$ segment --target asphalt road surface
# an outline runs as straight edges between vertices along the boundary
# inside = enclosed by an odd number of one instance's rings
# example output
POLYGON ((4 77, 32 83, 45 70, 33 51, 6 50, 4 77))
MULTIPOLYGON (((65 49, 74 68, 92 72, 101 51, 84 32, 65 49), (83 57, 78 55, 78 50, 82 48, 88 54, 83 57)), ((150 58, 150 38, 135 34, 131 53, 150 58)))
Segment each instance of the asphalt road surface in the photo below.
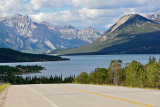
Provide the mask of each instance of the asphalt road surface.
POLYGON ((12 85, 1 94, 0 101, 0 107, 160 107, 160 90, 152 90, 146 89, 130 88, 120 87, 110 86, 90 85, 70 84, 39 84, 35 85, 12 85))

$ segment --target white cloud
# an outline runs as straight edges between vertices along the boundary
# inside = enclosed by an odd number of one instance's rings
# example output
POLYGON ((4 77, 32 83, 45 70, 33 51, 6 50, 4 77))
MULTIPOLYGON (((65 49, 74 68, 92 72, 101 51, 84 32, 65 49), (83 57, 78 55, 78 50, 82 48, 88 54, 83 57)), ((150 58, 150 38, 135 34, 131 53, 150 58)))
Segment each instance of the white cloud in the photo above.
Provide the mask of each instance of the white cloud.
POLYGON ((7 16, 9 13, 9 15, 19 11, 20 10, 24 9, 23 8, 22 4, 21 6, 21 1, 23 0, 0 0, 0 12, 1 16, 7 16))
POLYGON ((30 5, 28 4, 23 4, 23 2, 27 1, 25 0, 0 0, 0 15, 1 17, 4 16, 2 17, 6 16, 10 16, 17 13, 27 15, 25 14, 33 13, 32 9, 31 11, 30 9, 30 5))
POLYGON ((77 27, 82 28, 88 27, 90 26, 101 29, 105 29, 107 26, 107 28, 115 23, 124 15, 129 14, 137 13, 144 14, 149 13, 154 11, 158 11, 158 9, 160 9, 159 5, 157 5, 160 1, 158 0, 31 0, 31 3, 36 11, 37 10, 47 7, 57 8, 62 7, 68 4, 72 5, 72 8, 69 10, 53 13, 43 13, 41 12, 30 16, 36 20, 40 22, 45 20, 54 24, 67 24, 69 23, 77 27))
MULTIPOLYGON (((94 8, 99 9, 97 8, 101 9, 116 8, 122 8, 135 7, 145 5, 150 2, 152 2, 152 0, 84 0, 86 1, 82 0, 72 0, 72 3, 76 6, 82 6, 87 8, 91 8, 94 9, 92 8, 96 9, 94 8)), ((155 0, 157 1, 159 0, 155 0)))
POLYGON ((149 14, 158 11, 160 8, 159 3, 160 5, 160 0, 30 0, 30 2, 26 4, 22 3, 24 1, 29 1, 27 0, 0 0, 0 15, 3 16, 8 16, 12 15, 16 13, 19 13, 23 15, 28 15, 32 17, 35 21, 39 21, 39 22, 43 21, 47 21, 58 25, 71 24, 76 27, 81 28, 83 28, 91 26, 95 28, 104 29, 105 29, 117 22, 123 15, 135 13, 145 14, 149 14), (68 6, 69 4, 70 8, 65 10, 64 6, 68 6), (53 10, 56 9, 60 11, 46 11, 49 10, 53 10))
POLYGON ((104 26, 108 29, 112 26, 114 25, 112 24, 108 24, 104 26))
POLYGON ((67 4, 68 4, 68 0, 32 0, 30 1, 31 7, 32 5, 34 10, 39 10, 43 8, 59 8, 67 4))
POLYGON ((76 27, 81 28, 90 27, 90 26, 92 27, 102 29, 100 28, 106 29, 105 25, 107 24, 111 24, 115 22, 115 17, 119 19, 119 15, 120 17, 123 13, 120 8, 118 11, 114 9, 107 9, 109 10, 103 9, 91 9, 83 8, 81 9, 77 9, 64 11, 60 12, 52 13, 40 13, 32 15, 29 16, 33 17, 31 18, 39 22, 46 21, 47 21, 53 24, 60 25, 67 24, 71 24, 76 27))

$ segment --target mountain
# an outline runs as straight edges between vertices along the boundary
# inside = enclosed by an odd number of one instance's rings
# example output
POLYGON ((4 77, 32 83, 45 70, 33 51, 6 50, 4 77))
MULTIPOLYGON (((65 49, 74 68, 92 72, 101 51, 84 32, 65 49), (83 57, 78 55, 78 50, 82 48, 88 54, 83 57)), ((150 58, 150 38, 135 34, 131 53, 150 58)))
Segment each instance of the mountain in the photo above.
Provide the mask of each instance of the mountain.
POLYGON ((160 11, 158 11, 158 12, 150 15, 146 15, 147 18, 152 20, 159 21, 160 21, 160 11))
POLYGON ((54 53, 63 55, 70 54, 141 54, 160 53, 160 24, 156 22, 137 14, 130 14, 132 15, 127 15, 123 17, 105 33, 103 36, 91 43, 77 48, 65 50, 59 50, 51 51, 50 53, 54 54, 56 54, 54 53))
POLYGON ((41 53, 47 50, 53 49, 70 48, 74 48, 91 42, 98 38, 103 34, 104 34, 104 31, 99 31, 95 29, 92 28, 91 31, 87 30, 78 31, 80 30, 78 30, 74 27, 68 24, 68 25, 61 26, 53 25, 47 22, 37 23, 38 22, 33 22, 31 18, 28 16, 23 16, 19 14, 16 14, 10 17, 0 17, 0 47, 6 48, 10 48, 22 51, 29 52, 36 52, 41 53))
POLYGON ((6 48, 0 48, 0 63, 16 62, 29 62, 44 61, 57 61, 66 60, 70 60, 66 58, 62 58, 57 56, 53 56, 41 54, 35 54, 23 53, 12 49, 6 48))
POLYGON ((48 26, 49 29, 58 31, 62 34, 60 34, 60 38, 68 40, 78 39, 86 42, 89 43, 93 42, 95 40, 100 37, 105 33, 104 31, 100 31, 95 29, 91 27, 78 31, 80 30, 78 30, 74 27, 69 24, 67 25, 62 26, 58 26, 50 24, 47 22, 43 22, 40 24, 46 24, 44 25, 48 26))

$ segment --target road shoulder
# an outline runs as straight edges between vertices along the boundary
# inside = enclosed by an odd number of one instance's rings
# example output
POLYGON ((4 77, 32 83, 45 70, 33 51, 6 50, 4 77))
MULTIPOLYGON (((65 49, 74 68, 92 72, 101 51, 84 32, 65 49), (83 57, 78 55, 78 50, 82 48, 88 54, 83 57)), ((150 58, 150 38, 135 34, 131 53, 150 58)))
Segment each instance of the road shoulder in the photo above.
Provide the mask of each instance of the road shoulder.
POLYGON ((1 93, 0 94, 0 107, 2 107, 3 103, 5 100, 7 94, 10 86, 6 86, 8 87, 1 93))

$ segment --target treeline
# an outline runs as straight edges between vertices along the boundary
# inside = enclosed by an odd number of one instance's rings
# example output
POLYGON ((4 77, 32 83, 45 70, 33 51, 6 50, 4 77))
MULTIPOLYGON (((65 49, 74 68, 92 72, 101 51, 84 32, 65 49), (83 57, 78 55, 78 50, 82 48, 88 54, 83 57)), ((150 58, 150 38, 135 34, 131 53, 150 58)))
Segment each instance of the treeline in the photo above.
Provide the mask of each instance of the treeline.
POLYGON ((160 89, 160 59, 157 63, 155 57, 150 57, 149 61, 146 65, 142 65, 141 63, 134 60, 130 63, 127 63, 125 67, 122 67, 122 61, 120 60, 112 60, 108 69, 104 68, 98 68, 94 71, 89 74, 88 74, 85 72, 83 72, 75 78, 73 82, 75 83, 86 84, 107 84, 112 85, 127 86, 136 87, 140 87, 144 88, 145 87, 152 88, 156 88, 160 89))
MULTIPOLYGON (((42 84, 49 83, 70 83, 89 84, 103 84, 116 85, 123 86, 140 87, 144 88, 146 87, 151 88, 155 88, 160 89, 160 60, 157 62, 155 57, 151 57, 146 65, 142 65, 141 63, 134 60, 130 63, 127 63, 125 67, 122 67, 122 61, 120 60, 112 60, 110 63, 109 68, 97 68, 89 74, 85 73, 87 72, 82 72, 81 74, 76 77, 74 76, 70 76, 63 79, 62 76, 56 76, 58 75, 47 77, 36 77, 38 76, 32 77, 28 77, 24 78, 21 76, 17 76, 17 74, 22 71, 19 70, 21 69, 25 69, 25 67, 23 66, 18 66, 20 69, 16 68, 17 67, 12 67, 6 66, 0 67, 0 81, 12 83, 10 84, 37 84, 44 83, 42 84)), ((30 67, 27 68, 31 69, 30 67)))
POLYGON ((46 68, 44 68, 44 67, 36 65, 28 65, 26 66, 18 65, 14 68, 17 68, 23 72, 21 73, 37 73, 46 68))
POLYGON ((11 76, 18 75, 26 73, 39 73, 41 70, 46 69, 44 67, 36 65, 28 65, 26 66, 18 65, 14 67, 12 67, 5 65, 6 66, 0 65, 0 76, 11 76))
POLYGON ((14 50, 7 48, 0 48, 0 63, 16 62, 29 62, 44 61, 56 61, 71 60, 67 58, 61 58, 63 57, 49 55, 41 54, 36 54, 24 53, 14 50))
POLYGON ((9 76, 11 77, 6 76, 0 77, 0 81, 12 83, 10 84, 42 84, 57 83, 72 83, 73 79, 74 81, 74 76, 65 77, 63 80, 62 75, 60 76, 54 75, 56 76, 50 76, 49 78, 47 77, 42 76, 40 77, 35 76, 33 77, 28 76, 24 78, 21 76, 9 76))
POLYGON ((9 77, 17 74, 22 73, 22 71, 15 67, 11 67, 6 65, 2 66, 4 65, 0 65, 0 78, 5 77, 3 76, 9 77))
POLYGON ((28 65, 26 66, 18 65, 14 67, 6 66, 2 66, 1 64, 0 69, 0 82, 8 82, 12 84, 39 84, 54 83, 72 83, 75 77, 76 76, 72 76, 66 77, 63 79, 62 77, 62 73, 61 76, 56 76, 58 75, 48 77, 42 76, 43 77, 38 77, 36 76, 32 77, 28 76, 24 78, 21 76, 19 75, 26 73, 33 73, 38 72, 43 69, 45 68, 37 65, 31 65, 33 66, 28 65))

